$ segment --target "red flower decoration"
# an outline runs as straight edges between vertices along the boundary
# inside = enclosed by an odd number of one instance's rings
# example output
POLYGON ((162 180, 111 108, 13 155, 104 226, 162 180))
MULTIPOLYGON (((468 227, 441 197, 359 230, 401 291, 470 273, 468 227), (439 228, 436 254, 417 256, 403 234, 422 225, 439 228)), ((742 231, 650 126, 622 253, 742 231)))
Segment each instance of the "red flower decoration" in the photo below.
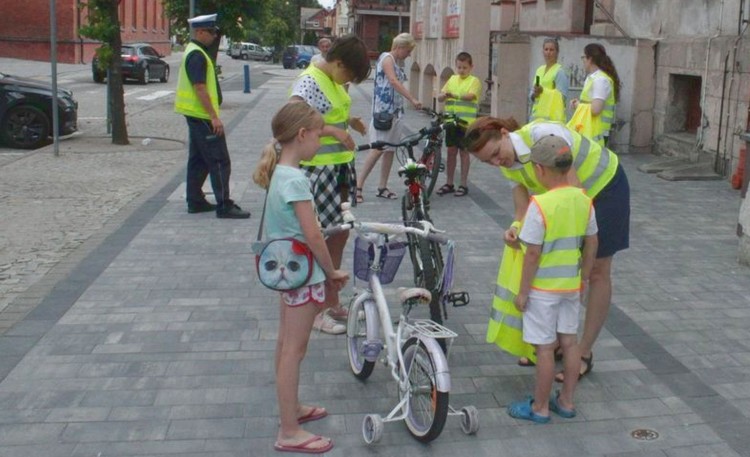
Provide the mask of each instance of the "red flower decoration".
POLYGON ((306 246, 301 242, 299 240, 293 239, 292 242, 292 251, 295 255, 299 255, 301 256, 306 255, 307 249, 306 251, 306 246))

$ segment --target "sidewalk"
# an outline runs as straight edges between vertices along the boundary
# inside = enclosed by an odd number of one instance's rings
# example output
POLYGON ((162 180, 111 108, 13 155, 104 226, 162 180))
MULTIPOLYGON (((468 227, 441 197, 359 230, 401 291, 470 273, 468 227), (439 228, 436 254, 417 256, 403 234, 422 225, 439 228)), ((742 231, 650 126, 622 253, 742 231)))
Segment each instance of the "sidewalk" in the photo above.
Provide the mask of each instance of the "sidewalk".
MULTIPOLYGON (((306 427, 313 432, 332 436, 337 444, 329 456, 398 455, 525 457, 605 456, 750 456, 750 270, 737 265, 735 228, 740 196, 724 182, 668 182, 636 171, 636 166, 656 157, 621 157, 631 182, 633 211, 631 248, 614 261, 615 293, 610 318, 595 348, 595 370, 580 383, 577 395, 579 417, 540 426, 515 421, 504 412, 508 402, 532 391, 534 373, 483 340, 501 248, 502 229, 511 221, 510 187, 493 168, 474 162, 467 197, 434 197, 431 213, 436 224, 457 242, 457 286, 471 292, 472 302, 467 308, 449 309, 447 325, 458 333, 451 361, 452 406, 477 405, 481 427, 476 437, 462 434, 457 419, 450 419, 441 436, 427 447, 413 440, 401 423, 386 424, 383 441, 369 448, 361 441, 361 422, 366 413, 387 413, 397 402, 397 391, 386 370, 379 365, 367 383, 358 382, 349 371, 344 336, 314 335, 302 369, 301 400, 323 403, 332 415, 306 427), (649 442, 630 437, 635 429, 655 430, 660 437, 649 442)), ((183 170, 164 177, 165 185, 137 207, 52 290, 32 312, 0 338, 0 456, 55 456, 272 456, 277 425, 273 365, 278 309, 276 296, 257 283, 249 245, 257 233, 264 193, 250 179, 261 149, 270 137, 270 116, 285 101, 291 78, 276 76, 250 94, 224 93, 226 101, 239 107, 227 126, 233 163, 232 196, 254 215, 248 221, 218 220, 211 214, 187 215, 182 196, 183 170)), ((355 210, 362 220, 399 220, 400 202, 375 198, 377 168, 364 187, 365 203, 355 210)), ((368 82, 351 90, 355 114, 368 118, 372 85, 368 82)), ((410 283, 410 266, 407 259, 387 293, 410 283)), ((426 121, 411 111, 407 123, 416 129, 426 121)), ((395 192, 404 187, 393 171, 389 184, 395 192)), ((346 266, 351 267, 351 248, 347 249, 346 266)))

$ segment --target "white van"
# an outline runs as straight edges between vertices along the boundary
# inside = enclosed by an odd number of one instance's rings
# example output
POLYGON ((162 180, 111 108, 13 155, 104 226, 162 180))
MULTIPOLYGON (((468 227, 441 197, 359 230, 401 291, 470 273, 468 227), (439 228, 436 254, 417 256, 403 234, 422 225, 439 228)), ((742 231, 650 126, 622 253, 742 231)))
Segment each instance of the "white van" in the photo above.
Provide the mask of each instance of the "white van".
POLYGON ((269 56, 259 44, 243 42, 241 43, 233 43, 230 49, 229 55, 234 59, 253 60, 268 60, 269 56))

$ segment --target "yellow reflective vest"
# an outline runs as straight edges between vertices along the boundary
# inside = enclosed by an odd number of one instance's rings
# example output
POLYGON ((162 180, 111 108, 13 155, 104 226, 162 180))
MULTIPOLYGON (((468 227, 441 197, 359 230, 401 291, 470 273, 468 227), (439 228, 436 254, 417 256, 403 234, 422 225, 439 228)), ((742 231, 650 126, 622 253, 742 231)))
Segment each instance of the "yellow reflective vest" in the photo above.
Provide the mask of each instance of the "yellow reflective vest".
POLYGON ((560 293, 579 291, 581 286, 581 250, 592 207, 592 201, 581 188, 570 186, 554 188, 541 195, 533 196, 532 199, 538 206, 544 221, 545 232, 539 266, 531 285, 533 289, 549 292, 560 293))
MULTIPOLYGON (((592 199, 609 183, 616 173, 618 162, 618 158, 616 154, 572 130, 568 129, 573 139, 572 153, 574 169, 579 180, 588 197, 592 199)), ((512 169, 501 167, 501 171, 507 178, 524 186, 531 192, 535 194, 543 194, 546 190, 537 179, 531 161, 512 169)), ((535 121, 524 126, 514 132, 520 136, 529 148, 533 145, 534 141, 531 134, 531 130, 534 126, 544 123, 552 123, 535 121)), ((561 123, 554 123, 563 126, 561 123)))
POLYGON ((219 115, 219 102, 217 82, 214 64, 212 60, 203 48, 194 42, 190 42, 185 49, 183 60, 180 66, 174 106, 174 111, 187 116, 203 119, 212 119, 209 113, 203 106, 187 75, 186 64, 187 58, 190 53, 194 51, 201 52, 205 57, 207 66, 206 83, 206 88, 213 108, 217 116, 219 115))
POLYGON ((445 103, 445 111, 449 113, 453 113, 466 122, 468 126, 476 120, 478 111, 479 101, 481 94, 481 83, 477 77, 470 75, 464 78, 457 74, 451 76, 443 87, 442 92, 448 92, 459 97, 462 97, 472 92, 475 96, 473 101, 462 100, 459 98, 446 98, 445 103))
POLYGON ((562 67, 559 63, 556 63, 546 72, 546 65, 542 65, 536 70, 535 79, 539 78, 539 85, 543 88, 543 92, 536 98, 532 107, 531 120, 538 119, 545 119, 562 122, 566 121, 565 112, 565 107, 562 93, 555 88, 555 81, 558 73, 562 67))
POLYGON ((486 342, 496 344, 499 348, 512 355, 519 357, 525 357, 536 363, 536 355, 533 345, 523 341, 522 326, 523 314, 515 308, 514 300, 520 288, 521 277, 524 255, 521 249, 515 249, 506 245, 503 252, 503 256, 498 270, 497 283, 494 293, 486 335, 486 342))
MULTIPOLYGON (((351 99, 343 86, 334 82, 329 76, 312 63, 299 76, 311 75, 331 105, 329 112, 323 115, 324 123, 347 131, 351 104, 351 99)), ((313 159, 309 161, 304 161, 300 164, 307 166, 317 166, 334 165, 352 162, 355 156, 353 151, 348 149, 333 136, 322 136, 320 140, 321 145, 313 159)))
MULTIPOLYGON (((576 112, 580 109, 584 109, 584 106, 591 103, 591 92, 595 80, 600 79, 606 79, 612 89, 607 99, 601 112, 597 115, 591 115, 590 138, 603 146, 605 145, 605 137, 608 136, 615 116, 615 104, 614 83, 611 77, 603 71, 600 70, 587 77, 582 90, 580 100, 576 112)), ((576 118, 576 113, 574 113, 571 119, 576 118)))

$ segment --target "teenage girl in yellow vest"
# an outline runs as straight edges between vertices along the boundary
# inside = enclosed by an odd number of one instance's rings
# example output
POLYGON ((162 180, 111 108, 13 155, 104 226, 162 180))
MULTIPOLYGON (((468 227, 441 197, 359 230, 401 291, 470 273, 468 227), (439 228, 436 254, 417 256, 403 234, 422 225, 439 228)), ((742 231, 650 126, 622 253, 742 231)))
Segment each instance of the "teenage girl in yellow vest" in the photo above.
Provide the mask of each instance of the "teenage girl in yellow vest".
MULTIPOLYGON (((530 120, 539 119, 545 119, 562 122, 566 122, 565 109, 569 87, 569 77, 562 65, 558 63, 559 47, 558 39, 553 38, 546 38, 543 42, 543 53, 545 64, 538 67, 535 73, 529 97, 532 106, 530 120), (561 98, 561 102, 559 106, 544 106, 540 101, 540 97, 545 90, 551 92, 556 90, 561 98)), ((551 103, 546 103, 546 105, 551 105, 551 103)))
MULTIPOLYGON (((589 137, 603 146, 607 146, 611 128, 615 118, 615 109, 621 90, 621 82, 613 63, 602 44, 592 43, 585 46, 584 53, 581 57, 587 76, 581 94, 581 98, 571 100, 571 107, 577 111, 586 109, 585 104, 590 104, 591 118, 592 123, 589 137)), ((574 113, 570 120, 576 119, 576 113, 574 113)), ((576 129, 576 125, 569 124, 570 127, 576 129)))
MULTIPOLYGON (((365 44, 357 36, 349 35, 336 39, 327 53, 324 61, 311 64, 296 80, 292 88, 290 100, 305 101, 323 115, 325 124, 320 147, 312 160, 304 161, 301 168, 310 179, 319 219, 323 228, 341 223, 341 203, 350 200, 350 195, 356 186, 356 174, 354 166, 354 142, 349 132, 350 127, 364 136, 367 128, 360 118, 350 116, 351 99, 343 85, 350 82, 359 83, 369 77, 370 65, 365 44)), ((335 320, 346 320, 348 310, 340 305, 338 292, 328 291, 327 298, 331 310, 318 316, 314 324, 315 329, 334 334, 345 332, 345 326, 335 320)), ((340 268, 342 256, 348 237, 348 231, 328 237, 326 241, 336 269, 340 268)))
POLYGON ((274 139, 265 147, 253 177, 255 183, 267 190, 264 231, 268 239, 291 237, 305 242, 315 257, 314 269, 308 284, 297 289, 281 293, 279 326, 275 356, 276 384, 280 421, 274 448, 278 451, 314 453, 325 453, 333 447, 332 439, 306 432, 299 424, 327 417, 327 411, 321 406, 301 405, 298 393, 300 365, 305 355, 315 316, 326 303, 325 294, 329 289, 337 291, 344 286, 348 278, 348 273, 335 267, 319 228, 308 179, 300 169, 300 161, 312 159, 319 147, 324 123, 322 116, 306 103, 295 102, 284 105, 273 118, 271 124, 274 139))
POLYGON ((541 138, 531 147, 530 158, 536 178, 549 191, 531 198, 519 237, 526 247, 519 291, 515 299, 515 306, 523 315, 523 340, 535 346, 537 358, 534 397, 509 404, 508 413, 513 417, 540 423, 549 422, 551 411, 566 419, 576 416, 573 398, 580 367, 580 350, 577 343, 578 317, 583 287, 591 272, 597 247, 597 227, 591 200, 582 189, 569 185, 567 175, 573 163, 571 148, 561 136, 548 135, 541 138), (562 389, 550 398, 555 366, 555 352, 558 342, 563 354, 565 379, 562 389))
MULTIPOLYGON (((571 147, 574 162, 568 174, 569 184, 584 188, 594 204, 599 232, 599 245, 591 276, 583 334, 581 340, 581 376, 588 374, 594 366, 592 348, 605 322, 610 304, 612 291, 611 272, 614 253, 629 247, 630 193, 627 177, 619 162, 616 154, 579 134, 561 123, 536 121, 521 127, 513 118, 503 119, 482 116, 466 132, 465 147, 481 161, 493 166, 499 166, 503 174, 513 183, 514 223, 504 234, 505 242, 516 246, 518 241, 518 228, 525 215, 532 194, 543 194, 547 189, 537 180, 529 159, 530 147, 543 136, 552 134, 564 138, 571 147)), ((558 374, 556 380, 563 381, 563 374, 558 374)))
POLYGON ((446 128, 445 143, 447 149, 446 182, 437 192, 438 195, 453 193, 457 197, 465 196, 468 192, 467 182, 470 163, 470 156, 468 152, 459 147, 463 140, 465 129, 476 119, 478 111, 478 105, 482 90, 481 80, 471 74, 473 67, 472 56, 466 52, 460 52, 456 58, 456 73, 450 77, 443 87, 437 101, 445 102, 445 111, 449 113, 456 113, 460 119, 466 122, 466 127, 451 125, 446 128), (454 178, 458 153, 461 157, 461 173, 460 184, 458 188, 454 188, 454 178))

